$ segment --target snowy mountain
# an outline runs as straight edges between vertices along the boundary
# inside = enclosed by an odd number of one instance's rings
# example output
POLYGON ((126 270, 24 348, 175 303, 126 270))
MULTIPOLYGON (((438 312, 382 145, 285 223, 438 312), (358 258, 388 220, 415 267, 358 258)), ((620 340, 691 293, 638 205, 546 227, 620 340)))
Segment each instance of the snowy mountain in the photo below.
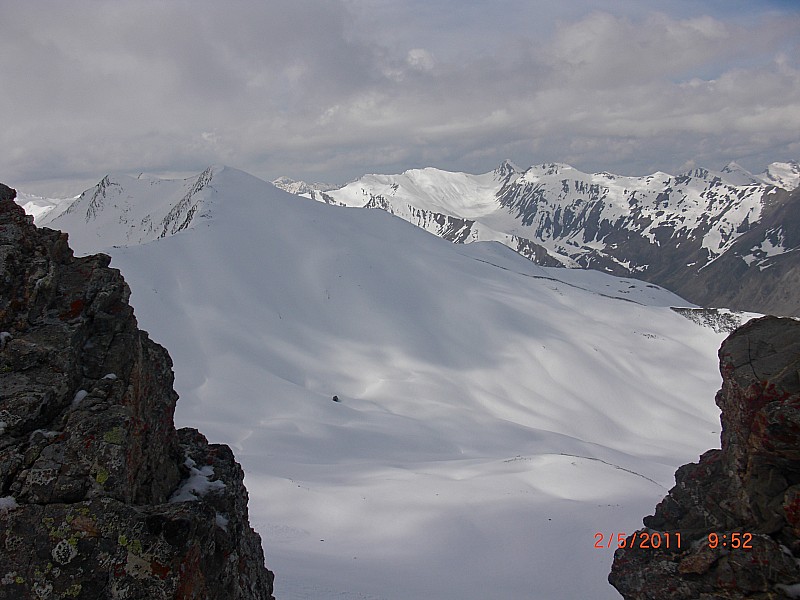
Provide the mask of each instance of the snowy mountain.
POLYGON ((140 244, 174 234, 209 216, 214 195, 209 193, 214 167, 209 167, 196 177, 180 180, 166 180, 142 177, 135 178, 125 175, 107 175, 95 187, 85 191, 70 203, 60 204, 60 208, 36 217, 36 224, 70 232, 70 243, 77 253, 95 252, 99 248, 140 244))
POLYGON ((783 188, 790 191, 800 187, 800 164, 796 161, 791 161, 787 163, 780 162, 772 163, 759 178, 763 182, 783 188))
POLYGON ((18 196, 15 200, 28 214, 33 216, 37 223, 42 221, 52 212, 65 208, 77 198, 55 199, 57 198, 47 198, 23 192, 19 192, 18 196))
MULTIPOLYGON (((619 276, 631 276, 662 285, 702 305, 730 305, 751 310, 800 315, 800 301, 787 300, 783 295, 755 294, 738 288, 742 269, 752 271, 753 288, 774 288, 777 282, 767 269, 778 261, 787 261, 798 269, 799 246, 788 242, 787 227, 800 216, 800 204, 791 192, 800 182, 799 163, 773 163, 764 174, 755 176, 733 162, 718 172, 698 168, 678 176, 658 172, 645 177, 626 177, 605 173, 586 174, 564 164, 543 164, 521 171, 507 160, 494 171, 481 175, 447 172, 431 168, 407 171, 399 175, 368 175, 337 190, 304 192, 306 197, 341 206, 380 208, 453 242, 499 241, 540 265, 599 269, 619 276), (709 267, 730 252, 737 257, 733 270, 709 267), (748 248, 735 244, 747 233, 748 248)), ((786 295, 800 299, 800 288, 794 288, 786 295)))
POLYGON ((467 243, 477 241, 498 241, 543 266, 559 266, 563 263, 555 257, 551 257, 545 248, 527 238, 486 225, 481 218, 492 211, 496 204, 496 192, 519 175, 517 167, 507 160, 493 172, 477 176, 464 173, 451 173, 432 168, 409 171, 400 176, 368 175, 340 189, 293 191, 302 187, 298 181, 286 186, 282 177, 272 182, 281 189, 330 204, 355 207, 378 208, 400 217, 440 237, 456 243, 467 243))
MULTIPOLYGON (((719 440, 718 411, 712 400, 719 385, 716 351, 725 334, 697 324, 698 312, 670 310, 684 301, 660 287, 591 271, 543 268, 496 243, 450 244, 382 211, 343 208, 299 198, 235 169, 214 166, 193 179, 165 181, 108 176, 47 226, 64 228, 84 252, 106 250, 134 290, 131 300, 141 327, 167 347, 175 363, 178 424, 201 428, 211 441, 231 444, 246 473, 252 525, 263 535, 268 564, 276 573, 275 596, 285 600, 315 598, 400 600, 411 597, 444 600, 490 598, 619 598, 607 581, 617 533, 632 532, 672 484, 674 470, 719 440)), ((466 186, 492 206, 495 186, 511 188, 523 175, 510 169, 478 178, 458 175, 449 195, 436 198, 439 210, 456 207, 466 186)), ((473 217, 484 211, 477 202, 469 205, 473 217)), ((442 172, 430 172, 419 185, 442 172)))
POLYGON ((336 185, 317 182, 313 183, 308 183, 291 179, 287 177, 281 177, 271 182, 277 187, 293 194, 308 194, 321 192, 325 192, 330 190, 337 189, 336 185))

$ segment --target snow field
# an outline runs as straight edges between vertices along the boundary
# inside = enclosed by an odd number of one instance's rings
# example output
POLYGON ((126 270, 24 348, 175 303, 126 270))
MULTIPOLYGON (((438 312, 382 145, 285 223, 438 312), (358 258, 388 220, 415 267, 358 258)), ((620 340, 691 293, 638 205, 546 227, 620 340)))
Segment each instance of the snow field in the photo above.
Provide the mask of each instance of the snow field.
POLYGON ((262 534, 268 566, 275 571, 277 598, 406 599, 497 599, 619 598, 606 581, 614 549, 594 549, 595 533, 633 532, 671 486, 674 469, 719 443, 719 420, 713 397, 719 385, 716 350, 724 336, 690 322, 667 308, 681 299, 642 283, 592 273, 542 269, 494 244, 454 246, 381 211, 334 207, 294 197, 237 170, 216 169, 206 197, 213 209, 203 225, 151 243, 107 250, 133 289, 131 300, 141 327, 168 348, 175 364, 178 426, 198 427, 213 442, 230 443, 245 470, 252 524, 262 534))

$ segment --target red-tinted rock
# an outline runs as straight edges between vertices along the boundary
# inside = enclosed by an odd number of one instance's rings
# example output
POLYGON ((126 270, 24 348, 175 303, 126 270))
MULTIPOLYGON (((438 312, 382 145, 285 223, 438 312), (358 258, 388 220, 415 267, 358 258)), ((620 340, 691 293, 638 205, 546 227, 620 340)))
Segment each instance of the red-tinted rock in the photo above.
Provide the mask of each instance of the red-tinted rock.
POLYGON ((645 526, 658 531, 681 532, 682 547, 671 551, 633 548, 617 549, 609 580, 627 600, 674 598, 774 599, 791 597, 786 587, 800 582, 800 320, 766 317, 752 321, 732 333, 719 351, 723 384, 715 399, 721 410, 721 449, 705 453, 697 464, 684 465, 676 473, 676 485, 656 508, 655 514, 644 519, 645 526))

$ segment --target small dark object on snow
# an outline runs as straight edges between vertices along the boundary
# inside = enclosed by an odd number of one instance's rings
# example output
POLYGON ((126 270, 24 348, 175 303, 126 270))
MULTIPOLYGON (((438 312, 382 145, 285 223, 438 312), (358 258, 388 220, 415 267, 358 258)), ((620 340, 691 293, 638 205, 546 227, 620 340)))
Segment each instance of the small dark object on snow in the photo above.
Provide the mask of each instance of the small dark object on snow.
POLYGON ((332 399, 334 403, 335 402, 340 402, 340 401, 337 395, 334 395, 332 399))

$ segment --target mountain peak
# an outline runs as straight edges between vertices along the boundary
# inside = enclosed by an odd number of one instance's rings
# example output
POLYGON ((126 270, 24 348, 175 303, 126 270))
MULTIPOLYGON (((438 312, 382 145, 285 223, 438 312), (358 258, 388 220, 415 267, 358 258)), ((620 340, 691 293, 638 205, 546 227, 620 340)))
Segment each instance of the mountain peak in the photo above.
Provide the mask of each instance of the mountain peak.
POLYGON ((512 160, 508 159, 504 159, 500 164, 494 171, 496 173, 521 172, 519 168, 512 160))
POLYGON ((336 189, 342 186, 333 184, 318 182, 309 183, 301 180, 295 180, 286 176, 281 176, 270 182, 280 189, 296 195, 309 194, 313 192, 324 192, 336 189))
POLYGON ((760 179, 756 177, 749 171, 734 161, 730 161, 720 172, 725 175, 724 179, 730 183, 737 186, 744 185, 754 185, 763 183, 760 179))
POLYGON ((523 172, 509 159, 505 159, 501 163, 493 172, 495 181, 501 181, 505 184, 518 176, 523 172))
POLYGON ((568 170, 575 170, 572 166, 564 163, 557 163, 543 163, 538 165, 534 165, 528 168, 522 175, 522 179, 534 179, 538 177, 542 177, 556 175, 568 170))
POLYGON ((742 167, 738 163, 734 161, 730 161, 726 166, 722 168, 721 172, 726 173, 733 173, 741 171, 747 171, 742 167))
POLYGON ((707 179, 709 175, 710 171, 708 169, 700 167, 695 167, 680 174, 680 177, 685 178, 690 178, 707 179))
POLYGON ((794 160, 786 162, 772 162, 761 175, 762 180, 771 185, 775 185, 790 191, 800 187, 800 163, 794 160))
POLYGON ((196 224, 197 219, 210 217, 209 207, 216 192, 210 182, 225 172, 227 178, 241 179, 243 172, 221 165, 210 165, 199 174, 183 179, 161 179, 140 174, 137 178, 124 174, 110 173, 105 176, 93 187, 86 190, 71 202, 64 210, 52 211, 42 217, 41 225, 75 231, 77 222, 94 223, 94 230, 91 234, 84 231, 71 237, 71 242, 76 251, 80 253, 92 251, 98 247, 124 246, 142 243, 171 235, 196 224))

